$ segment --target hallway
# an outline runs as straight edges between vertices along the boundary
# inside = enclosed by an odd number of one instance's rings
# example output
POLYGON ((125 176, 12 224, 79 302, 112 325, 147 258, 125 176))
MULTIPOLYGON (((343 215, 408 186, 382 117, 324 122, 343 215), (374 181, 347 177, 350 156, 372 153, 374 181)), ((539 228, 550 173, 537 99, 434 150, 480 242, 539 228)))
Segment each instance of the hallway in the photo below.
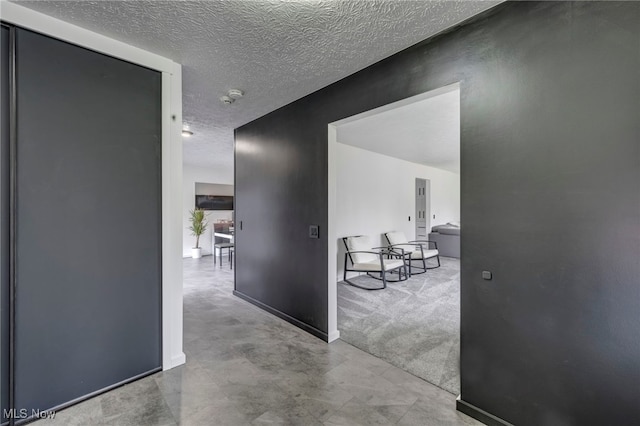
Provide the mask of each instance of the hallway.
POLYGON ((214 268, 211 256, 197 260, 184 258, 184 313, 186 365, 153 375, 94 398, 57 413, 55 420, 40 420, 40 425, 240 425, 255 424, 330 425, 480 425, 476 421, 456 411, 454 396, 342 341, 327 344, 305 332, 233 296, 233 272, 228 267, 214 268))

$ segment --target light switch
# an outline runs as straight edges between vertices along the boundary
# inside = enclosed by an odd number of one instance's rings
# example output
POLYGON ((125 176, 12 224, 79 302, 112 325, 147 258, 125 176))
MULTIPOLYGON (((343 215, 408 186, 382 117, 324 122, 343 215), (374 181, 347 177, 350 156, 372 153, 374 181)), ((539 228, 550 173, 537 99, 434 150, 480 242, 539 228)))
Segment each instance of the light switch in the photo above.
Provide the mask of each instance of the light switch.
POLYGON ((489 271, 483 271, 482 274, 482 278, 485 280, 492 280, 492 273, 489 271))
POLYGON ((319 226, 317 225, 310 225, 309 228, 309 238, 316 239, 320 238, 319 237, 319 226))

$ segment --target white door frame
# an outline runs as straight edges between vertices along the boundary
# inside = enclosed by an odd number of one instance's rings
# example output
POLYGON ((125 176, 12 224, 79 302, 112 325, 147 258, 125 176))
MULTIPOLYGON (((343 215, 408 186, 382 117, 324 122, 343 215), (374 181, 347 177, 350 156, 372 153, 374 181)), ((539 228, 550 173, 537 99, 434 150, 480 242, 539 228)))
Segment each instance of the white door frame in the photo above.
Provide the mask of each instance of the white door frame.
POLYGON ((461 84, 457 82, 449 85, 413 96, 342 119, 328 124, 328 223, 327 227, 328 249, 328 283, 328 312, 328 341, 332 342, 340 337, 337 321, 337 283, 336 279, 337 263, 337 241, 340 236, 336 235, 336 227, 337 219, 336 215, 337 175, 337 160, 336 156, 337 146, 337 127, 344 124, 423 100, 459 89, 461 84))
POLYGON ((62 21, 13 3, 2 0, 0 4, 0 17, 4 22, 24 28, 98 52, 158 71, 162 73, 162 263, 162 365, 164 370, 183 364, 186 360, 182 348, 183 336, 182 251, 182 140, 181 136, 182 118, 182 89, 181 66, 171 60, 62 21))

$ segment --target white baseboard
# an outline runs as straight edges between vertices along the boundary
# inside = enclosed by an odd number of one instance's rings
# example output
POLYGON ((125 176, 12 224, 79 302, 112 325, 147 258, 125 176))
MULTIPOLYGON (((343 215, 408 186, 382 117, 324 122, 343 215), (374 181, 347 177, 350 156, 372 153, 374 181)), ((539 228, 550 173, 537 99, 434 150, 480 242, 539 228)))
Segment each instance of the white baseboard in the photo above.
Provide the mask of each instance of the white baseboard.
POLYGON ((328 343, 330 343, 340 338, 340 332, 339 330, 335 330, 328 333, 328 343))
POLYGON ((186 356, 183 351, 180 354, 175 356, 171 358, 169 365, 163 365, 163 370, 168 370, 170 369, 186 363, 186 356))

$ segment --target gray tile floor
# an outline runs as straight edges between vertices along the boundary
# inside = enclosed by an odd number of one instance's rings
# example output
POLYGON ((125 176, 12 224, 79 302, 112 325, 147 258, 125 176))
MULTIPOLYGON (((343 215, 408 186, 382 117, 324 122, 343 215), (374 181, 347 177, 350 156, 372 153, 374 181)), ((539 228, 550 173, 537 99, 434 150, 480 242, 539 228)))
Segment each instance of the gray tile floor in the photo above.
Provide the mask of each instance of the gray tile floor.
POLYGON ((476 421, 456 411, 454 396, 342 341, 328 344, 265 312, 231 295, 233 276, 229 268, 214 268, 211 256, 197 260, 185 259, 184 302, 185 351, 188 364, 152 375, 59 412, 54 420, 42 420, 37 423, 43 425, 241 425, 274 424, 307 425, 480 425, 476 421))

